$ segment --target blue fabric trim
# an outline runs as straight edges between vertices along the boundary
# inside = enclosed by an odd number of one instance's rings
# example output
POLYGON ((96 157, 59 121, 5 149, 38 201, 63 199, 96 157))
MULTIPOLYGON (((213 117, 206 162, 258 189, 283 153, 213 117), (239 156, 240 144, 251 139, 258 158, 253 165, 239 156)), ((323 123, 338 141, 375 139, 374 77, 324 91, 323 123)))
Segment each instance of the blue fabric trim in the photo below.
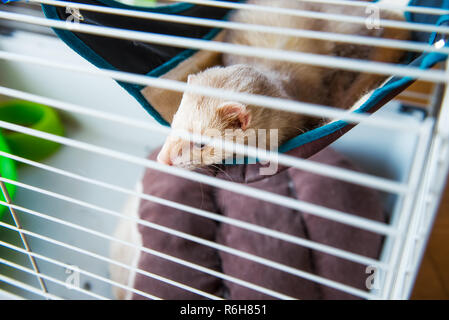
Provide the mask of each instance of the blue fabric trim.
MULTIPOLYGON (((106 61, 83 42, 70 31, 54 28, 52 28, 59 38, 69 46, 73 50, 89 62, 100 68, 118 71, 118 70, 106 61)), ((154 119, 159 123, 166 126, 170 125, 147 101, 140 92, 143 87, 140 85, 116 81, 124 89, 135 98, 154 119)), ((48 19, 60 20, 55 7, 47 5, 42 5, 43 12, 48 19)))
MULTIPOLYGON (((324 137, 337 131, 342 129, 349 124, 345 121, 339 120, 315 129, 311 130, 292 139, 283 144, 279 149, 279 152, 284 153, 301 146, 324 137)), ((375 90, 368 100, 359 108, 352 113, 365 113, 375 106, 392 91, 410 82, 414 81, 414 79, 409 77, 405 77, 398 80, 392 80, 379 89, 375 90)), ((437 63, 446 59, 447 55, 435 52, 426 54, 420 66, 420 69, 426 69, 431 67, 437 63)))
MULTIPOLYGON (((445 22, 448 22, 449 20, 449 15, 444 15, 439 18, 436 24, 438 26, 439 26, 445 22)), ((433 32, 430 37, 429 40, 429 44, 433 44, 435 41, 437 34, 437 32, 433 32)), ((448 0, 448 4, 449 2, 449 0, 448 0)))
MULTIPOLYGON (((412 13, 408 11, 404 13, 405 19, 410 22, 411 20, 412 22, 412 13)), ((411 0, 408 4, 408 6, 415 6, 419 0, 411 0)))
MULTIPOLYGON (((298 136, 288 141, 280 147, 279 152, 286 152, 326 136, 344 128, 349 124, 344 121, 340 120, 312 130, 298 136)), ((54 29, 55 33, 70 47, 84 58, 98 67, 113 70, 118 70, 111 65, 97 54, 70 31, 54 29)), ((358 109, 352 113, 361 113, 366 112, 375 106, 392 91, 405 84, 414 80, 414 79, 406 77, 401 79, 393 79, 382 87, 374 91, 371 97, 358 109)), ((136 10, 169 13, 178 13, 191 8, 193 4, 180 3, 152 8, 148 8, 126 5, 119 3, 114 0, 97 0, 106 5, 112 7, 131 8, 136 10)), ((135 98, 156 121, 165 126, 170 126, 155 109, 146 100, 140 92, 143 86, 116 81, 135 98)), ((167 62, 156 68, 150 71, 147 75, 153 77, 158 77, 166 73, 194 54, 198 50, 185 50, 167 62)), ((429 68, 435 64, 446 59, 446 55, 434 52, 430 53, 426 53, 420 65, 421 69, 429 68)), ((59 20, 56 8, 48 5, 42 5, 43 11, 47 18, 59 20)), ((202 39, 207 40, 211 40, 219 31, 219 29, 213 29, 202 39)), ((449 20, 449 15, 440 17, 439 23, 449 20)), ((411 22, 412 16, 409 12, 405 12, 406 19, 411 22)), ((443 8, 449 8, 449 0, 444 0, 443 8)), ((411 0, 408 5, 416 5, 420 0, 411 0)), ((434 39, 437 36, 433 34, 430 40, 434 39)), ((248 159, 244 161, 247 163, 248 159)))
MULTIPOLYGON (((70 31, 52 28, 59 38, 63 41, 72 49, 85 59, 100 68, 108 69, 118 71, 118 70, 106 61, 83 42, 70 31)), ((144 97, 141 92, 144 87, 140 85, 116 81, 124 89, 135 98, 154 119, 163 126, 171 126, 148 101, 144 97)), ((151 8, 127 5, 111 0, 96 0, 108 6, 113 7, 132 9, 144 11, 167 13, 179 13, 195 6, 189 3, 179 3, 151 8)), ((146 74, 147 76, 156 77, 161 76, 177 66, 182 62, 192 56, 197 50, 188 49, 183 51, 165 63, 146 74)), ((48 19, 60 20, 55 7, 48 5, 42 5, 43 12, 48 19)), ((221 30, 215 27, 201 39, 210 40, 221 30)), ((227 14, 224 19, 227 19, 227 14)))
MULTIPOLYGON (((149 72, 147 75, 150 76, 156 77, 161 76, 168 72, 175 67, 198 51, 199 50, 194 50, 190 49, 182 52, 170 60, 149 72)), ((221 29, 213 28, 204 38, 203 36, 203 40, 210 40, 216 36, 220 30, 221 29)))

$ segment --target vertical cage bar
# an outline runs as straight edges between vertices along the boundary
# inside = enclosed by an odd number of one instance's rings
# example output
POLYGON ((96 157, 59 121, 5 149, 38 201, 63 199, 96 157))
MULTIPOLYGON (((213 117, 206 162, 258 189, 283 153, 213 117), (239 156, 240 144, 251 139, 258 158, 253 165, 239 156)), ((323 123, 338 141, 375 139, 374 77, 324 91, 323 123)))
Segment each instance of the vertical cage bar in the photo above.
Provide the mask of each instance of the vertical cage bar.
MULTIPOLYGON (((41 273, 34 257, 30 254, 27 255, 34 271, 38 274, 36 277, 40 285, 42 291, 46 294, 48 291, 45 283, 42 277, 38 275, 41 273)), ((12 201, 8 191, 4 182, 0 180, 0 187, 4 196, 5 200, 8 204, 12 204, 12 201)), ((14 209, 10 206, 7 206, 10 212, 13 219, 15 225, 18 229, 22 229, 22 226, 14 209)), ((31 248, 25 235, 19 230, 19 234, 23 245, 27 252, 32 252, 31 248)), ((1 172, 0 177, 2 177, 1 172)))
POLYGON ((404 253, 403 251, 406 240, 406 233, 410 222, 414 204, 416 203, 416 198, 419 187, 419 178, 421 177, 424 170, 425 160, 427 159, 426 154, 428 151, 434 122, 431 118, 427 118, 424 122, 420 131, 416 147, 408 181, 409 191, 405 197, 402 207, 398 213, 399 217, 396 227, 397 231, 394 241, 392 250, 388 259, 389 261, 388 265, 389 265, 382 288, 381 299, 391 299, 391 295, 397 285, 398 273, 399 275, 398 268, 403 258, 404 253))

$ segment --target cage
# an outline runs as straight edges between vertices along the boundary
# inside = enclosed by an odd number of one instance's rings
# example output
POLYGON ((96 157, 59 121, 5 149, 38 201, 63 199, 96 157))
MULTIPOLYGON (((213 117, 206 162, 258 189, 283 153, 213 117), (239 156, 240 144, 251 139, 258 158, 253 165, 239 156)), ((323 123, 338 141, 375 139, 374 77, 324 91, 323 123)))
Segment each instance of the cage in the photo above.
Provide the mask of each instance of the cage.
MULTIPOLYGON (((43 159, 19 152, 25 148, 1 147, 0 157, 13 160, 17 176, 1 169, 2 205, 6 208, 1 221, 0 258, 1 297, 17 299, 112 299, 117 297, 161 299, 160 291, 146 288, 146 279, 163 284, 163 291, 187 293, 189 298, 226 299, 231 294, 224 287, 243 288, 271 299, 286 299, 326 297, 377 299, 405 299, 409 297, 433 222, 448 170, 448 112, 446 92, 446 16, 449 12, 444 1, 411 1, 407 8, 385 2, 333 0, 306 0, 298 2, 366 9, 366 18, 317 13, 278 7, 279 13, 366 25, 370 10, 398 10, 408 16, 406 21, 378 20, 379 27, 413 30, 413 41, 378 39, 357 35, 342 36, 331 32, 309 32, 271 28, 263 29, 274 34, 289 32, 298 37, 402 50, 409 52, 405 64, 398 65, 354 59, 337 59, 315 55, 290 55, 286 52, 231 46, 214 38, 222 30, 254 30, 254 26, 226 20, 232 10, 252 9, 265 15, 275 9, 242 1, 211 1, 195 0, 166 4, 84 0, 78 1, 31 0, 2 5, 0 12, 0 58, 1 62, 0 93, 5 100, 19 99, 57 110, 65 129, 53 131, 6 119, 0 121, 6 141, 14 133, 41 139, 28 144, 36 147, 45 142, 61 145, 60 149, 43 159), (207 62, 183 72, 187 60, 205 52, 235 53, 319 65, 327 63, 337 69, 377 73, 391 77, 352 112, 323 106, 237 95, 236 99, 259 99, 265 107, 294 109, 298 112, 335 120, 290 140, 279 153, 260 154, 251 149, 245 150, 247 159, 255 155, 278 160, 281 165, 350 185, 375 191, 385 221, 378 221, 326 206, 259 189, 252 185, 162 165, 146 157, 163 143, 173 112, 162 110, 156 95, 179 94, 190 88, 185 82, 186 75, 207 68, 207 62), (247 196, 255 201, 285 207, 298 215, 319 218, 318 231, 326 221, 375 236, 380 247, 368 255, 342 248, 326 238, 315 239, 307 235, 290 234, 275 226, 266 226, 239 218, 240 211, 231 217, 203 207, 203 197, 198 206, 147 193, 135 187, 149 170, 195 182, 197 188, 210 187, 247 196), (315 268, 303 269, 294 267, 263 252, 263 241, 260 250, 225 244, 129 214, 140 210, 145 202, 182 211, 182 217, 200 217, 216 226, 228 226, 288 244, 304 260, 314 255, 315 268), (223 262, 231 256, 239 258, 228 263, 240 268, 245 260, 277 272, 263 280, 243 277, 225 268, 206 267, 197 261, 168 254, 132 239, 145 229, 219 252, 223 262), (207 289, 195 284, 195 280, 156 272, 143 266, 142 258, 150 255, 221 282, 220 289, 207 289), (346 169, 319 162, 313 155, 329 146, 355 165, 346 169), (279 279, 299 279, 322 293, 313 296, 292 294, 278 283, 279 279), (363 284, 353 285, 353 279, 344 279, 344 268, 355 265, 363 272, 356 279, 363 284), (405 88, 420 79, 429 87, 425 94, 405 88), (117 237, 116 227, 125 222, 131 225, 123 238, 117 237), (121 261, 109 252, 114 245, 125 252, 121 261), (337 268, 342 276, 329 275, 326 269, 337 268), (123 278, 113 276, 114 270, 125 270, 123 278), (163 91, 145 95, 149 87, 163 91), (176 68, 184 73, 170 78, 176 68)), ((204 94, 231 96, 228 92, 201 87, 195 89, 204 94)), ((204 198, 208 192, 198 189, 204 198)), ((250 164, 230 164, 235 167, 250 164)))

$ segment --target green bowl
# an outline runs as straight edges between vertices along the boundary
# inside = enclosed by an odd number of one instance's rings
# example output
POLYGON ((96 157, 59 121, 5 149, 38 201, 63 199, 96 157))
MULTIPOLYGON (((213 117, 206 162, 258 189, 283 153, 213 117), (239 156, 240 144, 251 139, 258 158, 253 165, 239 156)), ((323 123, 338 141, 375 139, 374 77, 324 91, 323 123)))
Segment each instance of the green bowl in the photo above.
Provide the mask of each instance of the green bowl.
MULTIPOLYGON (((3 177, 12 180, 17 180, 17 174, 15 162, 11 159, 0 155, 0 172, 3 177)), ((7 153, 10 153, 10 149, 7 144, 2 134, 0 134, 0 150, 7 153)), ((14 185, 5 183, 8 192, 11 199, 14 197, 16 190, 16 186, 14 185)), ((0 220, 4 213, 8 208, 5 205, 0 205, 0 220)), ((2 191, 0 189, 0 201, 6 201, 2 191)))
MULTIPOLYGON (((130 5, 142 7, 153 7, 157 6, 156 0, 134 0, 130 1, 118 1, 126 5, 130 5)), ((165 3, 162 5, 167 5, 167 3, 165 3)))
MULTIPOLYGON (((11 100, 4 103, 0 104, 0 120, 28 127, 37 130, 62 136, 64 132, 62 124, 58 115, 53 109, 47 106, 31 102, 19 100, 11 100)), ((12 154, 36 161, 40 161, 52 154, 60 148, 60 144, 40 138, 18 132, 2 129, 3 136, 12 154)))
MULTIPOLYGON (((10 100, 0 104, 0 120, 28 127, 34 129, 62 136, 64 132, 62 124, 58 115, 53 109, 47 106, 31 102, 20 100, 10 100)), ((5 129, 0 129, 0 150, 12 154, 35 161, 39 161, 47 157, 52 154, 60 148, 60 144, 33 136, 5 129)), ((15 162, 11 159, 6 157, 0 156, 0 172, 3 177, 12 180, 17 180, 17 174, 15 162)), ((5 183, 10 197, 13 200, 17 186, 5 183)), ((5 206, 0 206, 0 220, 8 207, 5 206)), ((0 200, 5 201, 3 193, 0 191, 0 200)))

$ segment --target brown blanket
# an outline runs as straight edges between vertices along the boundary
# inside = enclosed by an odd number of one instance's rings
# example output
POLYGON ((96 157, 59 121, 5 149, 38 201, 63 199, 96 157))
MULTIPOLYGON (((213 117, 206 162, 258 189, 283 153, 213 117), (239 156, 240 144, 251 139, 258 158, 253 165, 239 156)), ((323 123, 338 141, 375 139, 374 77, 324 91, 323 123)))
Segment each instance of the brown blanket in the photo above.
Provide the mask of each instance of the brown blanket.
MULTIPOLYGON (((143 180, 143 192, 262 226, 373 258, 378 258, 383 238, 376 234, 273 204, 207 185, 169 175, 153 170, 147 170, 143 180)), ((301 246, 222 223, 147 201, 141 201, 139 213, 141 218, 156 223, 234 248, 361 289, 365 291, 366 266, 305 248, 301 246)), ((295 298, 304 299, 352 299, 356 297, 293 275, 190 241, 139 225, 144 246, 273 290, 295 298)), ((239 181, 243 179, 248 186, 309 202, 374 220, 385 221, 380 198, 375 191, 356 185, 291 168, 270 176, 254 178, 252 165, 223 166, 225 172, 219 171, 217 177, 239 181), (244 178, 252 175, 251 182, 244 178)), ((143 252, 138 263, 139 268, 228 299, 274 299, 272 297, 248 288, 143 252)), ((198 299, 203 297, 158 281, 137 273, 134 284, 135 288, 165 299, 198 299)), ((309 159, 311 160, 353 170, 358 170, 349 160, 328 147, 309 159)), ((134 294, 133 299, 142 299, 140 295, 134 294)), ((155 160, 156 152, 149 157, 155 160)))

